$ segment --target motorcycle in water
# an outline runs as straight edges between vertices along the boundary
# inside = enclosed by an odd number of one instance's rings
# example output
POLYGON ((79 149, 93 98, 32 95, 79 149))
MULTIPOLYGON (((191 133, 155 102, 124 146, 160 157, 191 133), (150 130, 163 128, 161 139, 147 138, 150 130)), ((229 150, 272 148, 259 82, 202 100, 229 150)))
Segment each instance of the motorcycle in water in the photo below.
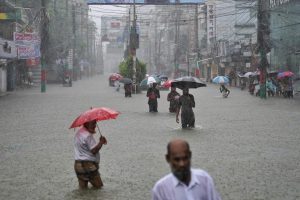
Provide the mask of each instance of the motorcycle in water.
POLYGON ((231 91, 224 91, 226 90, 222 91, 222 94, 223 98, 227 98, 230 92, 231 91))
POLYGON ((230 90, 228 89, 223 85, 220 86, 220 91, 223 97, 223 98, 227 98, 230 93, 230 90))

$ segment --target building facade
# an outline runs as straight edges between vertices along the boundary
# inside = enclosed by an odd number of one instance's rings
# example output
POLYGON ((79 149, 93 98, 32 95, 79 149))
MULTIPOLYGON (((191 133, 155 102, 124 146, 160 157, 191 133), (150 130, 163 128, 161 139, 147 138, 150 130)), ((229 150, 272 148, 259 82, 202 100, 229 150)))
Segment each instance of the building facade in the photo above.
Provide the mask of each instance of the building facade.
POLYGON ((270 0, 270 16, 271 44, 272 47, 270 55, 270 66, 271 70, 285 71, 289 70, 293 72, 298 76, 300 75, 300 24, 299 26, 300 16, 299 12, 300 8, 300 1, 296 0, 288 0, 282 1, 274 0, 270 0))
POLYGON ((126 26, 126 17, 120 16, 102 16, 101 19, 101 37, 103 52, 103 59, 104 73, 108 73, 117 72, 119 71, 118 67, 120 62, 122 61, 124 52, 124 39, 123 35, 124 31, 124 27, 126 26))

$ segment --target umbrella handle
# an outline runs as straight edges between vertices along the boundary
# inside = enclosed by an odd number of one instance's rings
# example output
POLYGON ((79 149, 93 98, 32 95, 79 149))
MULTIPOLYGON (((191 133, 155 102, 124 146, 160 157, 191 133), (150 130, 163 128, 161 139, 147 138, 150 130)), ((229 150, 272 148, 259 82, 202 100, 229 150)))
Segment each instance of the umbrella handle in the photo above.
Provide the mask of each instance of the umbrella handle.
POLYGON ((100 134, 100 138, 102 135, 100 129, 97 123, 96 124, 97 128, 100 134))

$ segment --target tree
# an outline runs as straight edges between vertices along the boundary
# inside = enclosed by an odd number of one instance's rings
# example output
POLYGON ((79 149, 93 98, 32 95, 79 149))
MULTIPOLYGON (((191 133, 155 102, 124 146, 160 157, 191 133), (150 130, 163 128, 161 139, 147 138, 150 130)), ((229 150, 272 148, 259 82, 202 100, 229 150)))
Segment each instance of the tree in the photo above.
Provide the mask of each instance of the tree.
MULTIPOLYGON (((123 61, 119 64, 119 70, 120 74, 124 77, 131 78, 132 80, 133 76, 133 60, 132 56, 129 56, 123 61)), ((137 59, 136 70, 136 79, 139 84, 144 78, 146 73, 146 64, 142 62, 137 59)))

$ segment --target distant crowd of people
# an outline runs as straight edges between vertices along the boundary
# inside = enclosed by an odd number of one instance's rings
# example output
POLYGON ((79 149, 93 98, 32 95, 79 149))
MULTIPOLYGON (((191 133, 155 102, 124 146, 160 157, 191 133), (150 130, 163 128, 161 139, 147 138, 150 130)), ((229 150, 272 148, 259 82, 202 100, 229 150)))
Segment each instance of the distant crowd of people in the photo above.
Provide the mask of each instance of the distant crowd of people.
MULTIPOLYGON (((270 96, 282 96, 286 98, 293 98, 294 89, 293 88, 293 81, 291 77, 285 77, 287 78, 280 79, 272 78, 268 78, 266 81, 266 91, 269 97, 270 96)), ((257 77, 250 77, 249 82, 249 93, 256 96, 259 96, 260 90, 260 86, 259 81, 257 77)))

